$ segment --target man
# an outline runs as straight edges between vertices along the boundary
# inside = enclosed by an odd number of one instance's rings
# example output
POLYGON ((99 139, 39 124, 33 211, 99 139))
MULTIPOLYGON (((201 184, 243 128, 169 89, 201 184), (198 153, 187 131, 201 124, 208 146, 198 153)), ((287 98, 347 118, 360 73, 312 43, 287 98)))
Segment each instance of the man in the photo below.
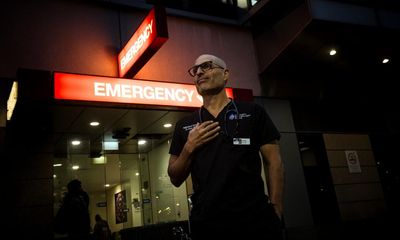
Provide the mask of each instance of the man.
POLYGON ((197 58, 193 67, 189 69, 189 73, 194 79, 198 93, 203 97, 203 105, 200 110, 177 122, 170 149, 170 157, 168 171, 171 182, 178 188, 191 173, 194 193, 191 198, 193 205, 190 217, 192 239, 235 239, 239 237, 249 237, 249 239, 281 239, 282 197, 284 172, 280 154, 278 142, 280 134, 263 108, 254 103, 234 101, 228 98, 225 91, 225 86, 228 80, 229 72, 224 61, 214 55, 204 54, 197 58), (260 152, 266 168, 269 197, 265 194, 263 181, 261 177, 261 161, 260 152))
POLYGON ((70 181, 67 185, 68 191, 63 199, 63 206, 65 213, 66 231, 67 229, 68 239, 73 240, 90 240, 90 226, 89 203, 89 195, 83 190, 82 185, 80 180, 75 179, 70 181))
POLYGON ((107 221, 101 218, 102 217, 98 214, 95 215, 95 220, 96 222, 93 231, 93 239, 96 240, 110 240, 111 238, 111 231, 110 229, 107 221))

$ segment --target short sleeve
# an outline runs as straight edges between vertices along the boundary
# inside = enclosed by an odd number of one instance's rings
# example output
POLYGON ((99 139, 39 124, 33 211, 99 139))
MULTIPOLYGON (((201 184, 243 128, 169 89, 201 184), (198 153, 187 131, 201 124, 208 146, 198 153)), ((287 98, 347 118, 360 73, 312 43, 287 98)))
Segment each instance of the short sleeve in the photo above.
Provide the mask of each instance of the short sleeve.
POLYGON ((260 126, 256 129, 258 129, 258 138, 260 146, 261 146, 270 142, 274 140, 279 140, 281 136, 280 133, 264 108, 257 104, 256 104, 255 108, 256 120, 255 126, 260 126))
POLYGON ((185 142, 183 138, 182 127, 182 122, 180 121, 178 121, 175 127, 169 151, 169 154, 179 156, 184 146, 185 142))

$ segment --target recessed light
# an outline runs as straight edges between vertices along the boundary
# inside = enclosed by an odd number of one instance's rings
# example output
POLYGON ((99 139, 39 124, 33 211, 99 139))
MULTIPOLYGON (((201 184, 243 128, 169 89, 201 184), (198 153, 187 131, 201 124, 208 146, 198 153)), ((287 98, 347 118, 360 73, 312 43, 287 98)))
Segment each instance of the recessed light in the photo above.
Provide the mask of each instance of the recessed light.
POLYGON ((384 58, 382 61, 383 64, 385 64, 389 62, 391 60, 387 58, 384 58))
POLYGON ((75 146, 80 145, 81 142, 78 140, 74 140, 70 142, 73 143, 71 144, 75 146))
POLYGON ((99 122, 95 121, 89 123, 91 124, 89 125, 94 126, 98 126, 101 124, 99 122))
POLYGON ((73 165, 72 168, 74 170, 78 170, 80 168, 79 165, 73 165))
POLYGON ((146 140, 145 140, 142 139, 138 141, 138 145, 142 145, 146 144, 146 140))
POLYGON ((163 127, 168 128, 172 127, 172 124, 171 123, 167 123, 163 125, 163 127))
POLYGON ((335 49, 331 49, 329 53, 331 56, 336 55, 336 53, 337 53, 335 49))

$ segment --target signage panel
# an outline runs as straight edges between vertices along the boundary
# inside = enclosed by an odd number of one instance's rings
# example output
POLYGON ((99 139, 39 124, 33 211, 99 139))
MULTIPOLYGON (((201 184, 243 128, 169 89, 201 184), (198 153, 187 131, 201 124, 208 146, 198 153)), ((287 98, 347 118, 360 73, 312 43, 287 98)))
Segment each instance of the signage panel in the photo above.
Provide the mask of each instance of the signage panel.
POLYGON ((11 120, 12 115, 16 105, 18 96, 18 83, 15 81, 14 81, 10 92, 9 97, 7 101, 7 120, 11 120))
POLYGON ((357 151, 352 150, 348 150, 346 151, 345 152, 346 158, 348 166, 349 173, 360 173, 362 172, 359 159, 357 152, 357 151))
MULTIPOLYGON (((197 92, 195 85, 162 82, 105 77, 73 74, 55 72, 54 75, 54 95, 55 99, 66 100, 94 101, 99 102, 157 105, 170 106, 193 107, 200 107, 202 104, 202 98, 197 92)), ((227 89, 228 96, 232 98, 232 89, 227 89)))
POLYGON ((164 43, 168 38, 168 33, 167 26, 165 9, 159 6, 155 6, 150 12, 143 21, 133 35, 119 54, 118 59, 119 77, 133 77, 155 53, 164 43))

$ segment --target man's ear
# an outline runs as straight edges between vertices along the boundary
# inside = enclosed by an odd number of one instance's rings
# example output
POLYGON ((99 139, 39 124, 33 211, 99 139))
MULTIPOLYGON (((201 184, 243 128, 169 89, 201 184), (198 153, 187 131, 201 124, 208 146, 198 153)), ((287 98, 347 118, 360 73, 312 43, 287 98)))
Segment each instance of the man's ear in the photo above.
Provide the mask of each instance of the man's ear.
POLYGON ((229 70, 227 69, 225 69, 223 75, 224 73, 225 86, 227 84, 229 77, 229 70))

